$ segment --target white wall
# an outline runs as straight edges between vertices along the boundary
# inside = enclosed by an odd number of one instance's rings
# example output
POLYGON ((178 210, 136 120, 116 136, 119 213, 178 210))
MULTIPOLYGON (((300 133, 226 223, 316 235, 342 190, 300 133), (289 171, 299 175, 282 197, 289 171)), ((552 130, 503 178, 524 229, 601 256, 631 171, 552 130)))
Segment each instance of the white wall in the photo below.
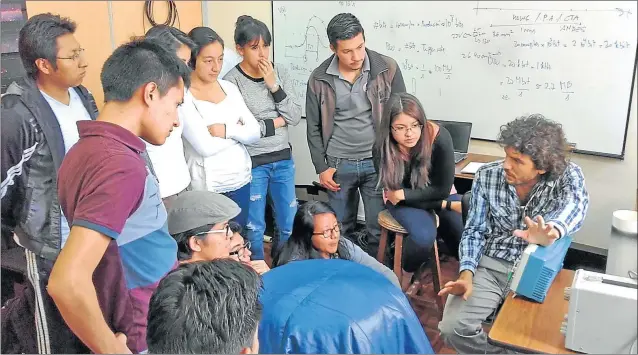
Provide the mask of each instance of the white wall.
MULTIPOLYGON (((612 215, 613 211, 621 209, 635 209, 638 196, 637 181, 638 177, 637 134, 637 105, 636 86, 634 86, 625 150, 625 159, 621 160, 578 154, 574 155, 572 160, 582 168, 586 179, 587 188, 590 195, 590 204, 588 214, 583 227, 574 237, 576 243, 595 248, 608 249, 612 215)), ((473 140, 470 147, 471 152, 504 156, 503 151, 499 146, 493 143, 473 140)), ((605 125, 605 118, 601 117, 599 121, 593 122, 583 122, 583 124, 605 125)), ((542 113, 542 107, 538 111, 542 113)))
MULTIPOLYGON (((636 86, 634 86, 624 160, 575 154, 572 160, 583 168, 590 197, 590 205, 588 215, 583 228, 574 237, 579 246, 597 253, 608 248, 612 211, 620 209, 635 209, 638 195, 637 134, 636 86)), ((234 30, 234 23, 238 15, 247 14, 259 19, 270 25, 272 21, 271 1, 210 1, 207 5, 208 14, 204 14, 208 20, 208 25, 217 31, 228 44, 232 43, 232 34, 234 30)), ((293 147, 293 153, 296 165, 296 183, 308 185, 318 179, 311 161, 306 140, 306 123, 303 119, 298 126, 290 128, 290 140, 293 147)), ((471 140, 470 152, 503 156, 503 150, 495 143, 471 140)), ((583 124, 605 124, 605 116, 594 122, 583 122, 583 124)), ((538 111, 542 113, 542 107, 538 111)))

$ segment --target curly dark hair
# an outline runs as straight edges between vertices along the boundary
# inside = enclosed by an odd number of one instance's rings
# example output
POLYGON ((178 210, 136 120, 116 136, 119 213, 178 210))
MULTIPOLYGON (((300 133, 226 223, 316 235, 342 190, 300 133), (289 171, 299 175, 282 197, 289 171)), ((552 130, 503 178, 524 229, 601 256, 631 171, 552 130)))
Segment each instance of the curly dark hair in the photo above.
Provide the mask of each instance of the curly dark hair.
POLYGON ((548 119, 540 114, 532 114, 532 115, 520 117, 506 124, 501 126, 499 135, 497 140, 500 145, 504 147, 511 147, 523 154, 530 156, 537 169, 546 171, 545 177, 549 180, 554 180, 563 174, 569 163, 568 154, 570 150, 570 146, 567 141, 561 124, 548 119))

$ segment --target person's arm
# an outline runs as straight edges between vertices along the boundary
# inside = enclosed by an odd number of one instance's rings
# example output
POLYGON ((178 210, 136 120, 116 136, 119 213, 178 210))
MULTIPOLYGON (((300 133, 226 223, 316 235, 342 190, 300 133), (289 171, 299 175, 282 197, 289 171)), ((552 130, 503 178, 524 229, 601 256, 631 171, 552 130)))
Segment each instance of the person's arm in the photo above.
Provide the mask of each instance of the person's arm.
POLYGON ((561 177, 557 187, 561 192, 561 197, 557 199, 556 207, 552 210, 547 212, 545 216, 545 221, 553 226, 559 233, 559 237, 573 234, 581 228, 587 212, 589 204, 589 196, 585 184, 585 180, 581 170, 578 166, 572 165, 567 168, 568 170, 566 176, 561 177))
POLYGON ((440 206, 440 202, 448 197, 454 182, 455 167, 454 156, 454 150, 451 137, 447 131, 442 128, 433 146, 432 156, 432 160, 429 177, 430 181, 430 185, 417 189, 412 189, 404 188, 405 200, 402 202, 407 206, 418 208, 424 208, 424 205, 433 201, 435 206, 440 206))
POLYGON ((61 251, 56 261, 50 277, 47 289, 68 326, 81 341, 94 353, 119 354, 131 352, 116 336, 107 324, 100 308, 95 287, 92 280, 93 273, 112 239, 103 234, 93 230, 79 226, 73 226, 65 246, 61 251))
POLYGON ((318 99, 311 86, 312 76, 308 82, 307 86, 306 103, 306 114, 307 136, 307 140, 312 162, 315 168, 316 173, 320 174, 329 168, 329 167, 326 161, 325 150, 322 134, 321 119, 321 107, 318 99))
POLYGON ((1 176, 1 187, 0 191, 1 207, 1 219, 2 231, 1 235, 3 248, 14 244, 14 231, 18 222, 23 204, 28 203, 24 195, 27 179, 26 175, 29 170, 30 160, 38 147, 38 142, 35 129, 29 124, 25 118, 20 117, 19 109, 26 110, 16 95, 5 95, 1 101, 0 123, 1 137, 0 141, 2 148, 0 164, 1 176))
POLYGON ((387 267, 372 257, 351 241, 345 238, 343 238, 345 244, 350 254, 350 260, 359 264, 364 265, 384 275, 387 279, 400 288, 400 283, 395 273, 387 267))
POLYGON ((232 139, 245 145, 254 143, 260 139, 261 133, 259 124, 252 113, 248 108, 241 94, 238 89, 234 84, 230 83, 230 85, 226 85, 229 96, 227 99, 231 99, 241 121, 241 124, 230 124, 226 125, 226 139, 232 139))
POLYGON ((287 125, 296 126, 301 121, 301 107, 294 94, 295 92, 292 82, 287 74, 284 70, 275 70, 275 73, 279 79, 280 85, 277 91, 271 93, 274 100, 276 109, 287 125))
POLYGON ((461 237, 459 248, 460 274, 466 270, 474 274, 482 255, 486 242, 485 237, 491 230, 488 217, 489 209, 489 205, 481 184, 479 170, 472 186, 472 196, 470 203, 466 225, 461 237))
MULTIPOLYGON (((285 125, 285 121, 280 116, 275 119, 269 119, 257 120, 260 128, 260 138, 265 137, 269 137, 275 135, 276 129, 285 125)), ((226 74, 223 79, 233 84, 237 87, 241 94, 245 104, 245 102, 250 99, 250 94, 243 92, 240 88, 242 87, 240 80, 248 80, 235 69, 233 69, 226 74)))
POLYGON ((2 98, 1 111, 0 111, 2 119, 0 127, 1 135, 1 144, 2 148, 0 166, 1 185, 0 196, 2 200, 3 222, 4 220, 5 202, 8 206, 14 199, 15 191, 21 188, 21 178, 28 169, 27 166, 34 152, 36 151, 38 144, 35 130, 19 116, 16 105, 20 105, 17 95, 9 95, 2 98))
POLYGON ((179 107, 178 112, 183 122, 183 136, 191 145, 196 152, 203 157, 209 157, 221 153, 228 148, 236 144, 231 140, 212 136, 209 132, 207 127, 200 113, 195 106, 190 93, 186 94, 184 99, 184 103, 179 107))
POLYGON ((128 217, 138 208, 144 193, 146 174, 146 170, 137 160, 118 157, 118 159, 106 159, 95 173, 83 181, 81 191, 76 193, 77 187, 65 186, 64 171, 61 171, 58 191, 61 205, 67 217, 72 216, 70 221, 71 231, 67 242, 56 260, 51 273, 47 289, 68 326, 93 353, 124 353, 129 352, 117 338, 106 322, 99 305, 96 290, 93 281, 93 274, 110 242, 118 238, 128 217), (74 210, 69 210, 72 201, 76 201, 74 210))
POLYGON ((462 213, 462 202, 460 201, 455 201, 443 200, 442 202, 441 200, 441 204, 440 208, 443 209, 445 209, 446 204, 449 204, 450 208, 450 210, 458 213, 462 213))

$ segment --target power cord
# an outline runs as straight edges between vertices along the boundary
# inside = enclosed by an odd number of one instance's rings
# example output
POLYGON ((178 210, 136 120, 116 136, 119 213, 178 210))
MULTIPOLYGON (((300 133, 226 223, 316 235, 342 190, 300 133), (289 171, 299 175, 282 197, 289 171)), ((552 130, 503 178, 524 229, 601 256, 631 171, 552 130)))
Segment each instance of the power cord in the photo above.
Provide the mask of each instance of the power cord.
POLYGON ((158 23, 154 18, 153 6, 156 0, 147 0, 144 2, 143 17, 143 25, 144 33, 146 33, 145 24, 145 18, 152 25, 150 26, 155 26, 159 24, 167 26, 174 26, 176 20, 179 28, 181 25, 177 8, 175 1, 171 0, 166 1, 168 9, 167 19, 162 23, 158 23))

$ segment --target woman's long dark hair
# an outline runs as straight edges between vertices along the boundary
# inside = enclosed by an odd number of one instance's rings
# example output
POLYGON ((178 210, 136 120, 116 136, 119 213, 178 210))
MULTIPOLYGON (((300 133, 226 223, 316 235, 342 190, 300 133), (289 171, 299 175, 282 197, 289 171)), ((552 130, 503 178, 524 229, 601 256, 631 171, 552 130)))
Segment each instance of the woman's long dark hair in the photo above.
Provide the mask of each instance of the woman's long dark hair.
POLYGON ((391 190, 398 190, 402 188, 405 171, 405 161, 402 157, 398 144, 392 135, 391 126, 397 116, 403 113, 416 119, 422 126, 421 134, 417 143, 410 151, 409 161, 407 163, 411 165, 411 171, 410 182, 411 188, 421 188, 428 184, 431 159, 433 135, 433 127, 427 120, 422 106, 418 99, 409 93, 396 93, 391 95, 385 108, 378 131, 378 135, 375 144, 376 154, 380 157, 379 172, 379 185, 391 190))
MULTIPOLYGON (((314 216, 327 213, 332 214, 336 216, 335 211, 326 203, 319 201, 308 201, 299 208, 295 216, 292 232, 290 237, 275 257, 273 261, 273 267, 281 266, 291 261, 321 258, 320 254, 312 245, 312 239, 314 231, 314 216)), ((344 236, 340 236, 337 252, 340 259, 350 259, 350 255, 344 243, 344 236)))
POLYGON ((196 45, 188 35, 182 31, 176 28, 170 26, 164 25, 155 25, 146 32, 145 38, 151 39, 155 39, 161 42, 172 50, 177 52, 182 45, 186 45, 189 49, 193 50, 196 46, 196 45))
POLYGON ((190 64, 191 68, 195 69, 196 65, 196 59, 202 49, 209 44, 217 42, 221 44, 222 48, 224 48, 224 42, 222 38, 212 29, 208 27, 200 26, 201 27, 196 27, 191 30, 188 35, 189 37, 196 45, 195 47, 191 48, 191 57, 190 64))
POLYGON ((272 39, 271 33, 265 23, 250 16, 246 15, 242 15, 238 17, 235 25, 234 38, 236 45, 243 47, 247 44, 251 43, 262 38, 265 45, 270 47, 272 39))

